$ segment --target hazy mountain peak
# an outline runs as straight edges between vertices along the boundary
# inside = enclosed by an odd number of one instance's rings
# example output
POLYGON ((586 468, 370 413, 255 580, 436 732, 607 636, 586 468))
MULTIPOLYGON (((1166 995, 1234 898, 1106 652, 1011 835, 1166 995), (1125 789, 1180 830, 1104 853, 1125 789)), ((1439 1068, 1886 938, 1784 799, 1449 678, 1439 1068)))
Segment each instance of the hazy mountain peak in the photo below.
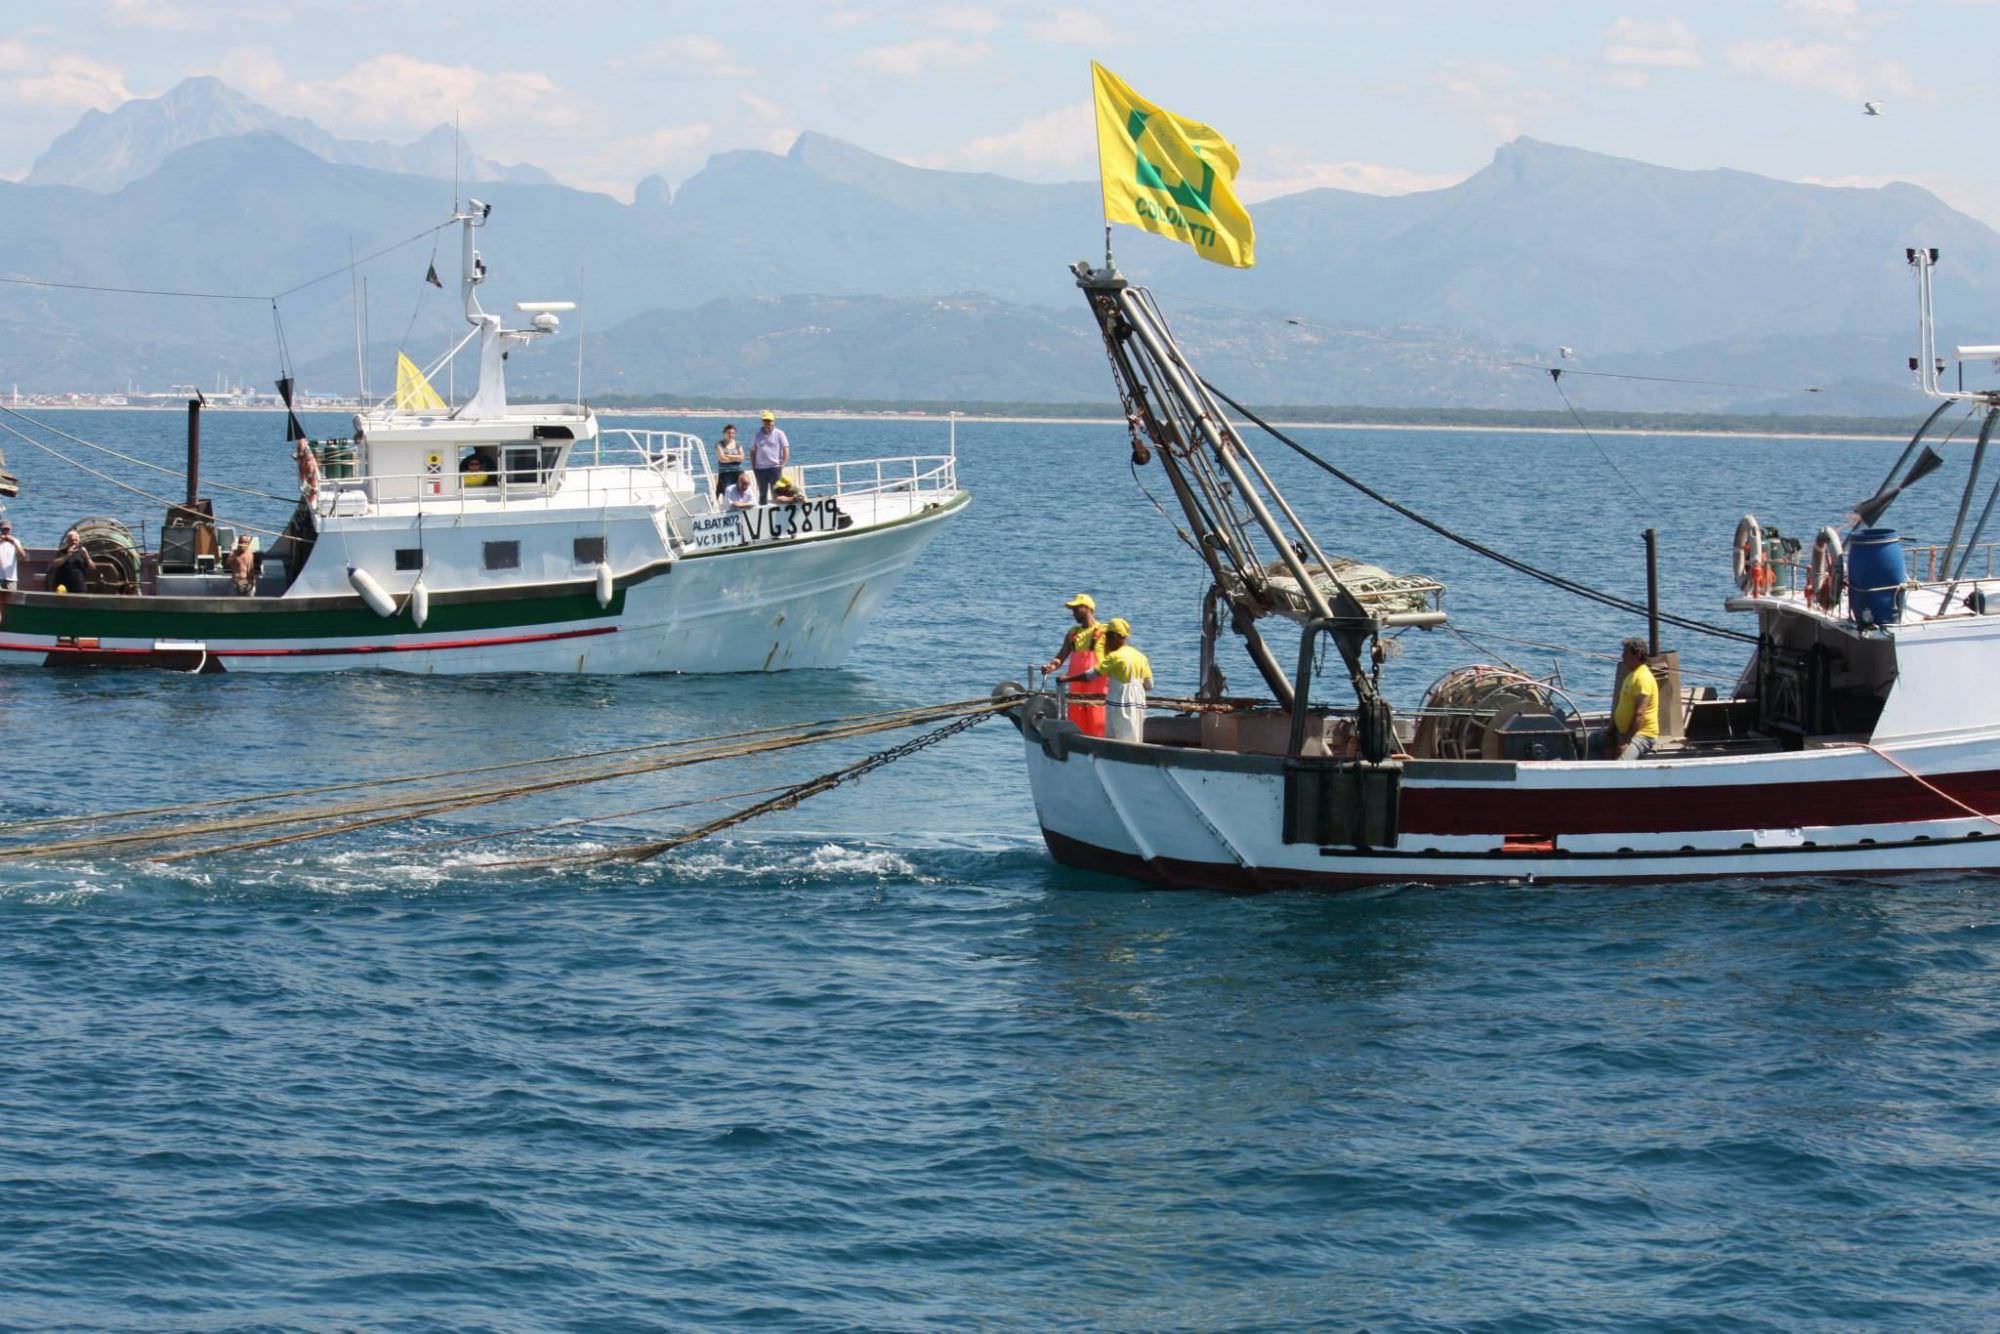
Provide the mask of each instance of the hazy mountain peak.
POLYGON ((24 184, 62 184, 108 193, 155 170, 173 153, 206 140, 264 132, 277 134, 328 162, 447 179, 454 175, 454 155, 460 159, 457 172, 464 180, 548 184, 554 179, 538 168, 491 162, 456 144, 451 126, 440 126, 408 145, 338 139, 305 118, 287 116, 258 103, 211 75, 185 79, 158 97, 133 99, 107 113, 90 109, 36 160, 24 184))

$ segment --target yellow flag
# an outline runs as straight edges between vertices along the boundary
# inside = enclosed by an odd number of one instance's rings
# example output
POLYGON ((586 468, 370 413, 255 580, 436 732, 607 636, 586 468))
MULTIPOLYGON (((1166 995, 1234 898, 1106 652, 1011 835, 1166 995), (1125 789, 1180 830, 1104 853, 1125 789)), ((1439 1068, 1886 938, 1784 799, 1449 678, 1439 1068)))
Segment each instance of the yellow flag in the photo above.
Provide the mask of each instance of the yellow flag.
POLYGON ((1141 97, 1121 79, 1093 61, 1092 65, 1104 214, 1107 222, 1122 222, 1190 244, 1202 258, 1239 268, 1254 265, 1255 226, 1232 190, 1239 163, 1235 148, 1208 125, 1177 117, 1141 97))
POLYGON ((397 410, 414 412, 429 411, 443 411, 446 406, 417 365, 399 351, 397 359, 397 376, 395 403, 397 410))

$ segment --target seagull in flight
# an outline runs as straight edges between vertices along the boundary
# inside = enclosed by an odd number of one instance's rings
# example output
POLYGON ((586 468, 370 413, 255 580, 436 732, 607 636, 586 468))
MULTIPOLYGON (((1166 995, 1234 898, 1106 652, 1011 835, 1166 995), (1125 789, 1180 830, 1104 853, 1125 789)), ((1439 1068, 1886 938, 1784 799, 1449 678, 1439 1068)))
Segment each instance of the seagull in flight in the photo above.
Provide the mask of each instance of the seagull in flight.
POLYGON ((1864 114, 1868 116, 1879 116, 1883 114, 1883 104, 1879 101, 1870 100, 1864 103, 1864 114))

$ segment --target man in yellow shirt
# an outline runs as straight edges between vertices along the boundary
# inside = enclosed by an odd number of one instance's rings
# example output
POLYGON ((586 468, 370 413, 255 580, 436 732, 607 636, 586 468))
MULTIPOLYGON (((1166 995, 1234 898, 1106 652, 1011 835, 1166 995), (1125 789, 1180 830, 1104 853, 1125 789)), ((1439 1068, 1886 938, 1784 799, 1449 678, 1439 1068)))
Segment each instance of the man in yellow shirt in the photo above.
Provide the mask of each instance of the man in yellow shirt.
POLYGON ((1147 705, 1146 691, 1154 684, 1149 662, 1144 654, 1129 645, 1130 625, 1124 618, 1114 618, 1104 626, 1104 651, 1095 670, 1108 682, 1107 739, 1135 742, 1143 741, 1144 722, 1147 705))
POLYGON ((1647 663, 1648 642, 1635 636, 1623 640, 1620 664, 1621 677, 1611 721, 1610 749, 1621 760, 1640 760, 1654 749, 1659 735, 1659 686, 1647 663))

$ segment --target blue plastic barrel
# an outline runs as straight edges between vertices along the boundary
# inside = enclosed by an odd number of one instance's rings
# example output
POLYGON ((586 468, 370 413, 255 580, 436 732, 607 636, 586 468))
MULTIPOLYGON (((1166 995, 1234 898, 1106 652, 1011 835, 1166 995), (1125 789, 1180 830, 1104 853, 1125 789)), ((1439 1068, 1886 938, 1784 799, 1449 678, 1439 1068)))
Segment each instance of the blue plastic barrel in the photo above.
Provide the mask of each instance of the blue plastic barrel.
POLYGON ((1905 566, 1896 530, 1869 528, 1854 532, 1848 540, 1845 557, 1850 609, 1857 622, 1881 625, 1893 623, 1899 618, 1898 594, 1905 580, 1905 566))

